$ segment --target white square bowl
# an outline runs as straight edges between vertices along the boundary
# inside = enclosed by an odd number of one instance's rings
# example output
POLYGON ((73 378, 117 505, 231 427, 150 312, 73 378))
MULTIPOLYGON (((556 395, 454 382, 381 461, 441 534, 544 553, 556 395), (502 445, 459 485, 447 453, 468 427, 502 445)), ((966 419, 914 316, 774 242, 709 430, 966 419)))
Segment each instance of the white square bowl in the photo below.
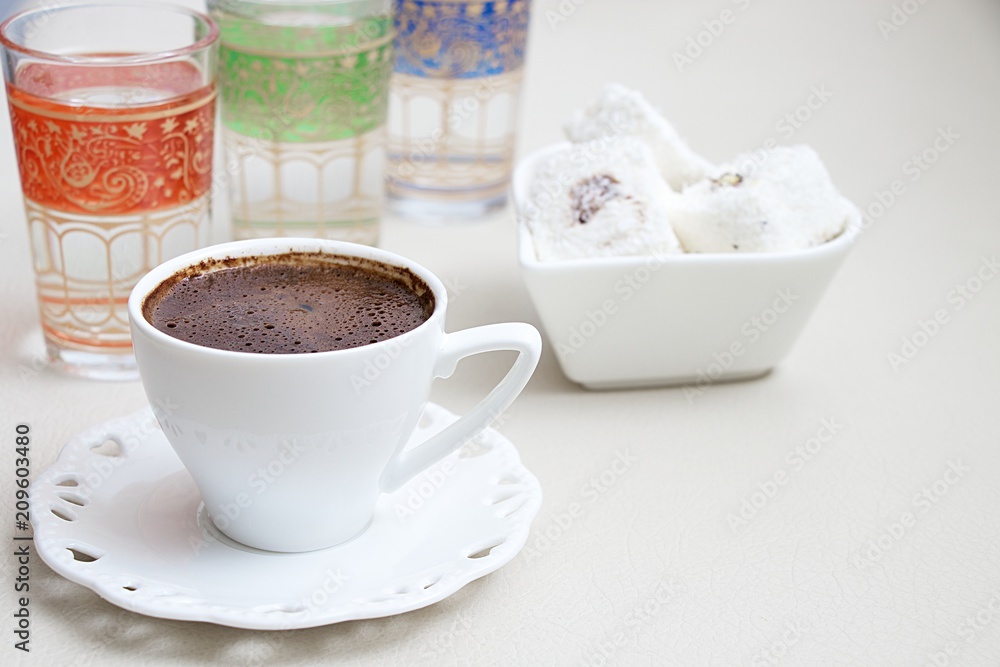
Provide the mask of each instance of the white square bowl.
POLYGON ((539 161, 569 145, 564 143, 537 151, 521 161, 514 173, 512 188, 519 226, 519 259, 525 283, 565 376, 591 390, 685 384, 701 387, 714 382, 753 378, 767 373, 788 354, 861 229, 861 214, 853 205, 844 231, 830 242, 803 250, 767 253, 674 254, 639 257, 613 257, 539 262, 524 218, 534 171, 539 161))

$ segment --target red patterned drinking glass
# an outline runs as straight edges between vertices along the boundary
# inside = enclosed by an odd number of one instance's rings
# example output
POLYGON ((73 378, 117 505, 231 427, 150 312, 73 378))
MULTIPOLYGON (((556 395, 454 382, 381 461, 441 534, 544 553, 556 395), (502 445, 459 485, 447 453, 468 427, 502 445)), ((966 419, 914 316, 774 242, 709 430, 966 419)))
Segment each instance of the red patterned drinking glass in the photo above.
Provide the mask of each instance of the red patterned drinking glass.
POLYGON ((148 270, 170 258, 205 245, 209 218, 215 105, 215 79, 218 30, 209 17, 180 8, 132 3, 49 6, 20 13, 0 25, 5 81, 34 263, 42 327, 51 364, 62 370, 95 379, 137 378, 129 333, 126 303, 131 288, 148 270))

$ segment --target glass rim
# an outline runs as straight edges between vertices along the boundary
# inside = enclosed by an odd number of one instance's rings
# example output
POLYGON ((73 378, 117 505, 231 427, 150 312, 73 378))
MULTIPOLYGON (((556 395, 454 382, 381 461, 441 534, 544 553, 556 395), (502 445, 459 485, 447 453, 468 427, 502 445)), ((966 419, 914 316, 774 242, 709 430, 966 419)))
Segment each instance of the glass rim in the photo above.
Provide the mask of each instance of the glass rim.
POLYGON ((217 42, 220 34, 219 26, 206 14, 186 7, 148 2, 120 2, 106 1, 64 5, 56 7, 44 6, 29 8, 10 16, 0 24, 0 44, 6 50, 44 60, 72 64, 111 65, 151 63, 190 55, 211 47, 217 42), (47 16, 58 13, 100 8, 124 8, 151 9, 188 16, 205 25, 208 30, 207 34, 197 41, 182 47, 170 50, 124 55, 81 55, 61 54, 30 48, 13 40, 8 34, 12 24, 32 16, 47 16))

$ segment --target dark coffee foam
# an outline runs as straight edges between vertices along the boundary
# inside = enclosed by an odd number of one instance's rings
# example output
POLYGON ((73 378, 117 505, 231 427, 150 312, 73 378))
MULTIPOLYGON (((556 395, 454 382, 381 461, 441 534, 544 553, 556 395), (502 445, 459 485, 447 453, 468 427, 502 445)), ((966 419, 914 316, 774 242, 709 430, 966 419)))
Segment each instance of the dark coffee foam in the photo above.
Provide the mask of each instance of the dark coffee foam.
POLYGON ((263 257, 207 261, 165 281, 148 296, 143 305, 143 316, 157 329, 177 339, 222 350, 270 354, 310 353, 351 348, 392 338, 413 329, 428 319, 433 311, 434 299, 430 288, 409 270, 358 258, 312 253, 288 253, 263 257))

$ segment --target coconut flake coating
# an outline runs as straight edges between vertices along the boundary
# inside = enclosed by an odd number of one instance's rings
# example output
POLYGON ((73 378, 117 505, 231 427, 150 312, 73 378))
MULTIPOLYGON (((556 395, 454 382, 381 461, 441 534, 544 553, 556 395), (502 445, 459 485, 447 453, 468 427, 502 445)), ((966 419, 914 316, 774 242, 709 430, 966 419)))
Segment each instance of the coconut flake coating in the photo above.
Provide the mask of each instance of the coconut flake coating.
POLYGON ((564 125, 564 130, 569 140, 576 143, 590 141, 609 136, 632 136, 646 144, 651 149, 662 178, 676 191, 706 177, 712 169, 711 163, 691 150, 668 121, 639 93, 619 84, 610 84, 605 87, 600 97, 576 112, 564 125))
POLYGON ((616 138, 576 144, 549 157, 538 165, 533 179, 528 203, 524 208, 524 219, 532 235, 538 259, 542 261, 600 257, 649 255, 682 252, 667 217, 667 198, 673 195, 659 174, 650 149, 635 138, 616 138))
POLYGON ((849 213, 848 205, 834 187, 826 170, 817 154, 808 146, 776 147, 768 154, 762 164, 750 155, 741 155, 731 162, 716 169, 712 176, 686 188, 680 196, 674 197, 668 203, 671 223, 685 250, 689 252, 771 252, 801 249, 825 243, 843 232, 849 213))

